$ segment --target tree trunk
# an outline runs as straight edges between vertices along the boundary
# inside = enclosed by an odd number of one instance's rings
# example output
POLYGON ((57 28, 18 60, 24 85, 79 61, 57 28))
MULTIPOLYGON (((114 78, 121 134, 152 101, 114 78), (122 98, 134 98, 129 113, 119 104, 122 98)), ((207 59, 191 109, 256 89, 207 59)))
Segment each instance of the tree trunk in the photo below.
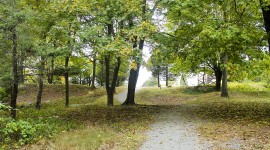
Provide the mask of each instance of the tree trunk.
POLYGON ((160 82, 160 67, 158 67, 158 74, 157 72, 158 76, 157 78, 158 80, 158 87, 161 87, 160 82))
POLYGON ((215 75, 216 81, 215 85, 215 89, 216 91, 220 91, 221 89, 221 85, 222 75, 222 71, 220 67, 221 66, 215 65, 214 66, 214 70, 213 68, 215 75))
POLYGON ((39 70, 38 81, 38 92, 37 96, 36 107, 37 109, 41 109, 41 104, 43 89, 43 79, 44 75, 45 63, 45 58, 43 55, 41 58, 41 62, 39 70))
MULTIPOLYGON (((225 65, 222 72, 222 86, 221 97, 229 97, 228 91, 227 78, 227 68, 225 65)), ((226 65, 227 63, 228 57, 227 52, 224 56, 223 60, 223 64, 226 65)))
POLYGON ((260 0, 260 2, 262 6, 262 11, 264 22, 267 35, 268 41, 268 49, 269 47, 268 51, 269 55, 270 53, 270 5, 266 6, 263 6, 263 4, 262 0, 260 0))
POLYGON ((114 73, 111 85, 110 87, 110 56, 106 56, 108 57, 105 57, 106 75, 106 84, 107 100, 107 105, 109 106, 113 106, 114 93, 116 85, 117 79, 118 79, 118 75, 120 68, 121 60, 119 56, 117 59, 117 65, 115 66, 114 73))
POLYGON ((65 61, 65 92, 66 102, 65 106, 68 107, 69 105, 69 68, 68 70, 69 64, 69 56, 66 56, 65 61))
POLYGON ((96 60, 94 57, 93 62, 93 72, 92 79, 91 88, 94 89, 96 88, 95 85, 96 71, 96 60))
POLYGON ((11 101, 10 105, 12 109, 11 112, 12 118, 16 118, 17 101, 18 87, 19 78, 18 71, 18 60, 17 43, 17 37, 15 29, 15 27, 12 31, 12 42, 13 46, 12 51, 12 61, 13 71, 12 69, 13 75, 13 83, 12 88, 11 101))
POLYGON ((170 86, 168 84, 168 66, 166 66, 166 87, 170 86))
POLYGON ((51 67, 49 72, 48 73, 48 82, 49 84, 53 84, 53 80, 54 66, 54 57, 51 57, 51 67))

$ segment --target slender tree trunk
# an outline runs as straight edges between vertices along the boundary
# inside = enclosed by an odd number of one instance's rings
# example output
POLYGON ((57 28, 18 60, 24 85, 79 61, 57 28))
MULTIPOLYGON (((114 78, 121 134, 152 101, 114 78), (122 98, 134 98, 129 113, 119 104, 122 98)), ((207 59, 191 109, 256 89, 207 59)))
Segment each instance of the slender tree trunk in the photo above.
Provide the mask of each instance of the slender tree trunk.
POLYGON ((19 78, 18 71, 18 60, 17 43, 17 37, 15 29, 15 27, 12 31, 12 42, 13 46, 12 51, 12 61, 13 71, 12 69, 13 75, 13 83, 12 88, 11 101, 10 105, 12 109, 11 112, 12 118, 16 118, 17 101, 18 87, 19 78))
POLYGON ((166 87, 170 86, 168 84, 168 66, 166 66, 166 87))
POLYGON ((160 82, 160 67, 158 67, 158 78, 157 76, 158 82, 158 87, 161 87, 160 82))
POLYGON ((69 56, 66 56, 65 61, 65 93, 66 101, 65 106, 68 107, 69 107, 69 68, 68 70, 69 64, 69 56))
POLYGON ((107 98, 107 105, 109 106, 113 106, 113 93, 111 92, 112 90, 110 86, 110 56, 106 56, 105 59, 105 68, 106 66, 105 73, 106 71, 105 76, 106 74, 105 81, 106 86, 107 98))
POLYGON ((50 71, 48 75, 48 82, 49 84, 53 84, 53 80, 54 68, 54 57, 52 57, 51 60, 51 67, 50 71))
POLYGON ((96 60, 94 57, 93 62, 93 72, 92 79, 91 88, 94 89, 96 88, 95 85, 96 71, 96 60))
POLYGON ((44 76, 45 62, 45 57, 43 56, 41 56, 41 62, 39 70, 38 81, 38 92, 37 96, 36 107, 37 109, 41 109, 41 104, 43 89, 43 80, 44 76))
POLYGON ((215 65, 214 66, 214 70, 216 81, 215 85, 215 89, 216 91, 220 91, 221 89, 221 85, 222 75, 222 71, 220 67, 221 66, 215 65))
MULTIPOLYGON (((107 99, 107 105, 109 106, 113 106, 113 101, 116 84, 118 78, 118 74, 120 67, 121 60, 120 57, 117 57, 117 64, 114 69, 114 72, 112 82, 110 86, 110 55, 107 55, 105 58, 106 74, 106 83, 107 99)), ((113 24, 108 24, 108 36, 114 36, 114 31, 113 24)))
POLYGON ((204 63, 204 68, 203 72, 204 70, 203 75, 203 83, 201 84, 205 85, 206 84, 205 81, 206 68, 204 63))
POLYGON ((267 35, 268 41, 268 49, 269 47, 268 52, 270 55, 270 5, 266 6, 263 6, 264 5, 262 1, 263 0, 260 0, 261 6, 262 4, 262 11, 264 22, 267 35))
MULTIPOLYGON (((227 78, 227 68, 225 65, 222 72, 222 86, 221 97, 229 97, 228 91, 227 78)), ((223 60, 223 64, 225 64, 226 66, 228 58, 227 52, 224 56, 223 60)))

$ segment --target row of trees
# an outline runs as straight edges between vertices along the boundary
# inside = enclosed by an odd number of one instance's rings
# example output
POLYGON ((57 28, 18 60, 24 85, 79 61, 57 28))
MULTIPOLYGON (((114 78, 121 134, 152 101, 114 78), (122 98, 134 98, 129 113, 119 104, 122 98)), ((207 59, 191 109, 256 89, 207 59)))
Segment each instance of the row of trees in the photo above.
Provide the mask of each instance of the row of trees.
POLYGON ((74 83, 89 84, 94 88, 97 80, 100 86, 105 85, 107 93, 107 102, 109 106, 113 105, 113 98, 115 87, 125 80, 129 73, 127 98, 123 105, 135 105, 134 97, 139 71, 142 64, 142 51, 146 41, 152 48, 152 55, 149 62, 151 70, 159 77, 160 72, 165 72, 168 77, 169 71, 176 75, 194 72, 213 72, 216 77, 216 90, 221 90, 221 96, 228 97, 227 80, 228 73, 235 74, 235 79, 254 76, 261 74, 268 76, 268 55, 263 55, 270 36, 270 3, 266 0, 230 0, 226 1, 220 0, 139 0, 71 0, 53 1, 45 0, 0 0, 0 59, 2 66, 0 67, 1 85, 7 91, 11 91, 11 97, 12 117, 16 117, 17 96, 19 83, 23 83, 25 79, 34 79, 37 75, 38 88, 36 108, 40 109, 44 82, 51 83, 64 80, 66 90, 66 106, 69 106, 69 80, 71 76, 74 83))
POLYGON ((1 86, 6 92, 11 91, 11 98, 12 116, 16 118, 16 109, 19 84, 24 82, 27 79, 33 80, 37 77, 38 88, 36 108, 40 109, 44 82, 51 84, 55 82, 64 82, 66 89, 66 106, 69 107, 69 80, 72 76, 72 82, 77 83, 84 83, 91 84, 91 88, 95 88, 96 80, 101 86, 105 85, 107 93, 108 105, 113 105, 113 96, 116 86, 124 82, 127 77, 129 67, 130 68, 129 89, 125 105, 135 104, 134 99, 135 89, 142 58, 142 51, 146 37, 156 29, 151 23, 149 9, 145 0, 141 1, 110 0, 98 1, 100 0, 54 1, 49 1, 45 0, 37 1, 21 0, 17 1, 9 0, 0 0, 0 31, 2 65, 1 70, 1 86), (8 70, 12 67, 12 71, 8 70))
POLYGON ((165 32, 161 32, 154 37, 153 45, 153 54, 150 63, 152 69, 155 73, 159 74, 161 67, 171 65, 170 71, 176 74, 183 73, 190 73, 209 72, 214 74, 216 78, 216 84, 215 89, 221 92, 221 97, 229 97, 227 85, 228 77, 228 70, 230 75, 230 80, 242 81, 245 78, 253 78, 262 75, 269 80, 269 70, 269 56, 265 54, 269 53, 269 42, 270 36, 269 27, 270 5, 269 1, 263 0, 240 0, 216 1, 208 0, 204 1, 190 0, 186 1, 179 0, 175 1, 163 1, 162 5, 157 13, 162 16, 161 25, 165 26, 165 32))

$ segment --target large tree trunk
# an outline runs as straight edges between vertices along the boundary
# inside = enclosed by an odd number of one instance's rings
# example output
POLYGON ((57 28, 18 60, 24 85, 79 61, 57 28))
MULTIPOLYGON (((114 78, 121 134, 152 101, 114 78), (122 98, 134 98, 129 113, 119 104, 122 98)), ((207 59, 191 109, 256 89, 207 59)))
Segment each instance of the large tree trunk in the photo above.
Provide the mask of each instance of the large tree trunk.
POLYGON ((94 89, 96 88, 95 85, 96 71, 96 60, 94 57, 93 62, 93 72, 92 77, 91 88, 94 89))
POLYGON ((11 97, 11 101, 10 105, 12 109, 11 112, 12 118, 16 118, 17 101, 18 87, 19 78, 18 71, 18 60, 17 43, 17 37, 15 29, 15 27, 12 31, 12 42, 13 46, 12 51, 12 61, 13 71, 12 69, 13 75, 13 81, 11 97))
POLYGON ((221 89, 221 85, 222 75, 222 71, 220 67, 221 66, 216 65, 215 64, 213 69, 215 74, 216 81, 215 85, 215 89, 216 91, 220 91, 221 89))
POLYGON ((37 109, 41 109, 41 104, 43 89, 43 80, 44 76, 45 62, 45 58, 43 55, 41 58, 41 62, 39 70, 38 81, 38 92, 37 96, 36 107, 37 109))
POLYGON ((69 64, 69 56, 66 56, 65 61, 65 93, 66 101, 65 106, 68 107, 69 105, 69 68, 68 70, 69 64))
POLYGON ((262 10, 263 16, 265 27, 267 33, 268 43, 268 49, 269 47, 268 52, 270 55, 270 5, 266 6, 265 7, 262 1, 263 0, 260 0, 262 6, 262 10))
MULTIPOLYGON (((222 86, 221 97, 229 97, 228 90, 227 75, 227 68, 225 65, 222 72, 222 86)), ((225 64, 227 64, 228 56, 229 55, 225 54, 223 60, 223 64, 227 65, 225 64)))

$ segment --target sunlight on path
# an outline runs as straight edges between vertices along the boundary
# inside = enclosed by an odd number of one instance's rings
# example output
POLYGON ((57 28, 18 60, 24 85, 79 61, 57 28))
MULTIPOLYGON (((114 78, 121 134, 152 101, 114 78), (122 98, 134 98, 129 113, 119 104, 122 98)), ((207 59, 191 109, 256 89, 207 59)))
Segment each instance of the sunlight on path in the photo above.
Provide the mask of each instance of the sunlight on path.
POLYGON ((150 130, 146 133, 147 137, 147 139, 145 143, 140 147, 140 150, 194 150, 202 150, 209 149, 211 145, 207 143, 203 144, 200 143, 199 138, 196 132, 195 124, 187 120, 183 120, 179 114, 180 113, 174 112, 162 112, 157 122, 155 123, 150 126, 150 130))

